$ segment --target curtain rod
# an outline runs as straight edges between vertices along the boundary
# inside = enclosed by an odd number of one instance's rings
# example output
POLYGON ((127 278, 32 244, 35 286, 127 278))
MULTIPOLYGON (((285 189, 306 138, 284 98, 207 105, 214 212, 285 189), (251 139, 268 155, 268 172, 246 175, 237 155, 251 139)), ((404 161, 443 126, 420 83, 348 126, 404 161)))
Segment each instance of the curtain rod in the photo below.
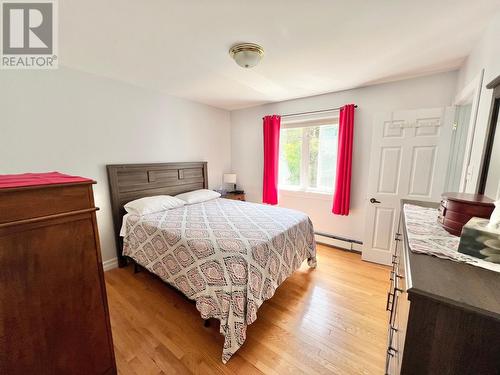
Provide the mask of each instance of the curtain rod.
MULTIPOLYGON (((305 112, 293 113, 282 115, 281 114, 281 118, 293 116, 303 115, 310 114, 314 114, 318 113, 329 112, 337 110, 339 110, 343 107, 338 107, 334 108, 331 108, 322 110, 312 111, 305 112)), ((359 106, 355 105, 353 106, 356 108, 359 106)))

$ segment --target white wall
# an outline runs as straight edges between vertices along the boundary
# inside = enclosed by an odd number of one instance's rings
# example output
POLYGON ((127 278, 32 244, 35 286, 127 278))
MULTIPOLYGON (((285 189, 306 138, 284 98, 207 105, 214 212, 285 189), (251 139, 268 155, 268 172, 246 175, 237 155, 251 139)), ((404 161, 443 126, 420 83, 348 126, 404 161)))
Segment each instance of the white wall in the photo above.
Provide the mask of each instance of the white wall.
MULTIPOLYGON (((492 96, 492 90, 486 89, 486 85, 500 74, 500 14, 497 14, 490 24, 487 27, 482 36, 475 46, 462 68, 460 69, 458 79, 458 88, 457 92, 459 92, 484 68, 484 75, 478 111, 475 134, 470 163, 473 167, 471 180, 473 183, 467 185, 467 191, 472 193, 476 192, 477 184, 480 177, 480 165, 485 141, 492 96)), ((499 165, 500 161, 491 161, 499 165)))
POLYGON ((103 260, 113 259, 116 255, 105 164, 115 163, 208 161, 209 186, 214 188, 220 185, 222 173, 230 170, 230 119, 227 111, 164 95, 119 82, 72 70, 62 68, 54 71, 0 71, 0 173, 11 173, 57 171, 94 178, 98 183, 94 187, 96 205, 100 207, 98 218, 103 260))
POLYGON ((231 112, 231 149, 232 171, 238 174, 238 185, 246 191, 248 200, 261 203, 263 154, 262 125, 262 117, 267 114, 283 114, 335 107, 350 103, 358 104, 355 116, 354 150, 350 216, 344 217, 331 215, 332 198, 317 198, 305 199, 280 196, 280 205, 298 209, 308 213, 315 225, 315 229, 358 240, 363 240, 365 204, 368 193, 366 189, 368 174, 370 153, 372 120, 375 113, 403 109, 411 109, 446 106, 451 104, 455 93, 457 72, 450 72, 441 74, 340 92, 270 104, 231 112))

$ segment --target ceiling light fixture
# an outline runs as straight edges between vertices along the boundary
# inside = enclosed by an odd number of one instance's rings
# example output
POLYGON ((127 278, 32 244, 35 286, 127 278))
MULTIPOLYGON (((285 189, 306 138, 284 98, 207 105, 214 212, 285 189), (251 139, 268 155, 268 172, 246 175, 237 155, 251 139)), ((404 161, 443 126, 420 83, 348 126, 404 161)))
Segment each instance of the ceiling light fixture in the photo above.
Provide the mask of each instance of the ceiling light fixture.
POLYGON ((264 51, 262 47, 256 44, 252 43, 240 43, 242 44, 237 44, 231 47, 229 51, 230 56, 233 58, 238 65, 244 68, 251 68, 257 65, 260 61, 264 55, 264 51))

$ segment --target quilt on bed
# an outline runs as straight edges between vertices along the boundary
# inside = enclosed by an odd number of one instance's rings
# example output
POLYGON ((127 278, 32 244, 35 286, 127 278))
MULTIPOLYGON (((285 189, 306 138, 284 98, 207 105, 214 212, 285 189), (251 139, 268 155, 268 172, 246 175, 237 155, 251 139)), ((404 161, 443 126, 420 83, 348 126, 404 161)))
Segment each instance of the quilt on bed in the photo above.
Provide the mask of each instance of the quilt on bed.
POLYGON ((196 306, 203 319, 215 318, 220 320, 220 332, 225 338, 222 356, 224 364, 242 346, 246 338, 246 327, 257 319, 257 310, 264 301, 272 297, 277 287, 307 259, 309 266, 316 267, 316 248, 312 223, 305 214, 294 210, 226 199, 216 199, 144 216, 125 215, 121 234, 124 238, 123 254, 132 258, 141 265, 181 291, 189 298, 196 301, 196 306))

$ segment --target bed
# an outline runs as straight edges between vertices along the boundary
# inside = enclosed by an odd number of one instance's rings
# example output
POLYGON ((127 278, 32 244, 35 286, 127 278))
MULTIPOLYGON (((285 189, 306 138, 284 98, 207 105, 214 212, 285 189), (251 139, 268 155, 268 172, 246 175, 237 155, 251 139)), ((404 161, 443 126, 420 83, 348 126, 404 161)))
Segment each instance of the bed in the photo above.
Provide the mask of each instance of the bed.
POLYGON ((316 252, 313 227, 307 215, 294 210, 219 198, 143 216, 126 214, 122 206, 133 199, 160 194, 174 195, 207 187, 207 166, 205 162, 126 165, 109 165, 108 172, 117 244, 119 264, 124 266, 129 258, 180 291, 188 298, 194 301, 203 319, 214 318, 220 320, 220 332, 225 338, 222 356, 224 364, 242 346, 246 338, 246 327, 256 320, 258 309, 263 302, 273 296, 276 288, 306 260, 311 268, 316 266, 316 252))

